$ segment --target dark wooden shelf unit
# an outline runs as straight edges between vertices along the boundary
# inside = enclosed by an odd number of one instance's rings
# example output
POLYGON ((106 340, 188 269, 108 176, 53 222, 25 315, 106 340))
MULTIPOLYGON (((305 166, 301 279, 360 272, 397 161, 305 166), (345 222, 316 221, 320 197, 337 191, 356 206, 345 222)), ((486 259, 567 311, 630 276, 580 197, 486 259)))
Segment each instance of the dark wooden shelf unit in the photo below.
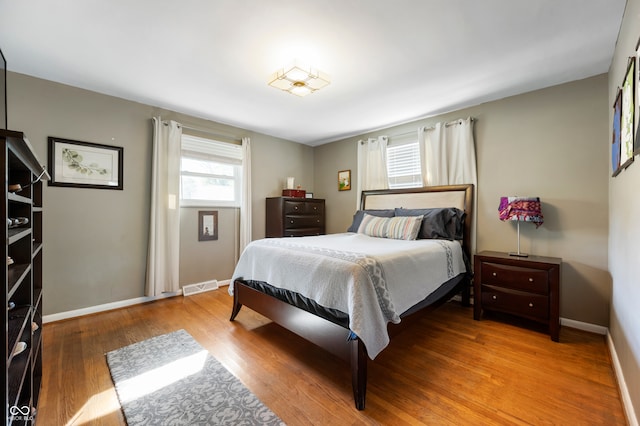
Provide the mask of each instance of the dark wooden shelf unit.
POLYGON ((6 364, 6 394, 5 415, 6 425, 33 424, 36 416, 42 376, 42 236, 42 181, 50 177, 35 155, 29 142, 21 132, 0 130, 0 141, 2 145, 2 162, 4 181, 4 201, 2 205, 3 225, 3 258, 7 259, 2 273, 5 286, 6 325, 5 334, 6 343, 3 347, 6 364), (26 218, 28 222, 18 225, 10 224, 8 219, 26 218), (20 183, 22 189, 10 193, 9 186, 20 183))

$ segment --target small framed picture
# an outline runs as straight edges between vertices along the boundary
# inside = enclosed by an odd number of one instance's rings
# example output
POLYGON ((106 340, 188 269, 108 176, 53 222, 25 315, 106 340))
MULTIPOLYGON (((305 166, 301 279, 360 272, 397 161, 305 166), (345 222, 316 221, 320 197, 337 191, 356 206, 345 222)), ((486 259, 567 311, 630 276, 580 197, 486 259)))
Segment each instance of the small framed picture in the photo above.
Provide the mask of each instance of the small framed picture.
POLYGON ((338 187, 339 191, 351 190, 351 170, 344 170, 338 172, 338 187))
POLYGON ((123 190, 123 147, 118 147, 52 137, 48 137, 48 164, 51 177, 48 183, 49 186, 57 186, 83 188, 109 189, 123 190))
POLYGON ((218 211, 199 211, 198 226, 198 241, 218 240, 218 211))
POLYGON ((314 197, 312 192, 306 192, 305 197, 308 198, 312 198, 314 197))

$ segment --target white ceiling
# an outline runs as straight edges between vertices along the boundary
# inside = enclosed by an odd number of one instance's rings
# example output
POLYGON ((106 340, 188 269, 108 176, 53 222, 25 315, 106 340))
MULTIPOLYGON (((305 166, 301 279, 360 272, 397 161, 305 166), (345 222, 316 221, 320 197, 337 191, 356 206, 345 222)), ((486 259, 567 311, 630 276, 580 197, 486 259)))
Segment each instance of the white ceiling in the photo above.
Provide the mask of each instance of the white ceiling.
POLYGON ((0 0, 0 46, 7 60, 9 70, 192 115, 313 146, 472 105, 607 72, 610 65, 626 0, 270 0, 0 0), (332 83, 326 88, 302 99, 267 86, 268 75, 296 58, 309 62, 331 76, 332 83))

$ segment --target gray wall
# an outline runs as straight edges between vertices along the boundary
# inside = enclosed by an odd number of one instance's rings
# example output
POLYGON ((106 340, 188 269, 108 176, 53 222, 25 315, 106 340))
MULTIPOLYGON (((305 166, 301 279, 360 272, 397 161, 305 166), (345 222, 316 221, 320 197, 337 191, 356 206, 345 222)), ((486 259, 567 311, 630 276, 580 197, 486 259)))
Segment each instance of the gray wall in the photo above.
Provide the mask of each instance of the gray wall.
MULTIPOLYGON (((143 297, 147 253, 148 221, 150 197, 151 117, 160 115, 165 119, 174 119, 184 124, 236 138, 250 136, 252 145, 253 227, 254 238, 264 237, 264 197, 279 195, 286 176, 295 176, 298 183, 308 190, 313 190, 313 149, 307 146, 145 105, 15 73, 8 73, 9 128, 24 131, 43 163, 47 162, 47 137, 50 136, 124 147, 124 191, 52 187, 44 186, 44 277, 44 314, 49 315, 143 297)), ((181 213, 181 285, 216 279, 223 280, 231 277, 237 248, 234 237, 237 213, 236 209, 219 209, 219 241, 197 242, 197 208, 182 208, 181 213)))
POLYGON ((611 296, 611 279, 607 270, 608 208, 608 157, 609 149, 607 75, 594 77, 484 104, 478 106, 317 147, 315 151, 315 173, 316 191, 327 199, 328 232, 343 232, 349 226, 356 203, 357 156, 355 143, 361 138, 383 134, 391 136, 417 130, 419 126, 471 116, 476 118, 475 129, 478 175, 478 217, 477 250, 514 251, 517 241, 515 224, 499 222, 497 210, 500 195, 528 195, 541 197, 545 222, 540 229, 528 224, 521 225, 521 244, 523 252, 563 258, 561 300, 561 317, 604 326, 609 324, 609 303, 611 296), (352 169, 353 191, 338 192, 336 184, 337 170, 352 169))
MULTIPOLYGON (((609 267, 613 280, 613 293, 610 318, 610 332, 616 351, 620 367, 624 374, 629 393, 628 397, 636 413, 640 413, 640 308, 640 279, 638 275, 640 260, 640 197, 638 197, 640 185, 640 157, 636 156, 635 161, 617 177, 608 179, 609 191, 609 267)), ((627 58, 634 55, 640 32, 640 0, 628 0, 623 21, 619 35, 614 57, 609 73, 608 88, 608 105, 612 105, 618 88, 622 83, 627 65, 627 58)), ((612 109, 609 107, 609 123, 612 123, 612 109)))

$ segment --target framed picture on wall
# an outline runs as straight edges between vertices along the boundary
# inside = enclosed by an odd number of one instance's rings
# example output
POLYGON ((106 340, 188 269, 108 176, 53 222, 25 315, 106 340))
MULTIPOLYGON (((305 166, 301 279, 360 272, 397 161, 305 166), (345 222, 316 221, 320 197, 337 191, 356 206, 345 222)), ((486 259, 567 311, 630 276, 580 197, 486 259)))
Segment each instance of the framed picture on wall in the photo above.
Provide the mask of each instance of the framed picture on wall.
POLYGON ((199 211, 198 222, 198 241, 218 240, 218 211, 199 211))
POLYGON ((339 191, 351 190, 351 170, 343 170, 338 172, 338 187, 339 191))
POLYGON ((634 82, 635 86, 635 92, 634 90, 636 107, 635 108, 635 136, 633 146, 633 156, 640 154, 640 39, 639 39, 636 46, 635 57, 635 73, 636 77, 634 82))
POLYGON ((620 132, 622 108, 622 92, 620 88, 618 88, 617 95, 613 105, 613 109, 612 142, 611 161, 612 159, 612 176, 614 177, 618 175, 622 169, 620 166, 621 145, 620 132))
POLYGON ((623 169, 629 166, 633 161, 635 128, 634 124, 635 118, 635 57, 630 57, 622 88, 622 105, 620 135, 621 143, 620 166, 623 169))
POLYGON ((83 188, 108 189, 123 190, 123 148, 119 147, 52 137, 48 137, 48 167, 52 178, 48 182, 48 186, 57 186, 83 188))

